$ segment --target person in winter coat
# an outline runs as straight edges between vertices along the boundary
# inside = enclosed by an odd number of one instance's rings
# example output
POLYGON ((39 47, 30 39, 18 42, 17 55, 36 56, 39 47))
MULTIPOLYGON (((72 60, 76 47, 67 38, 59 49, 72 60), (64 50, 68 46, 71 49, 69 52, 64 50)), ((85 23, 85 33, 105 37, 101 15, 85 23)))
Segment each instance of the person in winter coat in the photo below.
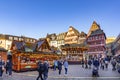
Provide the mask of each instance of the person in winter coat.
POLYGON ((8 72, 11 77, 12 74, 12 61, 8 60, 7 59, 6 66, 6 75, 8 72))
POLYGON ((49 65, 48 61, 44 61, 44 70, 43 74, 44 76, 43 80, 47 80, 48 77, 49 65))
POLYGON ((100 60, 100 68, 104 70, 105 64, 105 62, 103 58, 100 60))
POLYGON ((113 66, 112 70, 116 70, 116 64, 117 64, 115 59, 113 59, 112 61, 111 59, 112 68, 113 66))
POLYGON ((105 66, 107 70, 108 68, 109 58, 107 56, 105 59, 105 66))
POLYGON ((0 55, 0 77, 2 77, 4 67, 3 63, 4 64, 0 55))
POLYGON ((64 63, 63 63, 65 71, 65 75, 67 75, 68 69, 68 61, 65 59, 64 63))
POLYGON ((59 75, 61 75, 62 65, 62 61, 60 60, 59 59, 58 64, 59 75))
POLYGON ((88 66, 88 60, 86 58, 84 62, 85 63, 85 67, 87 70, 88 66))
POLYGON ((91 68, 92 61, 89 59, 88 62, 89 68, 91 68))
POLYGON ((53 68, 55 72, 57 65, 58 67, 57 61, 58 60, 54 60, 54 65, 53 68))
POLYGON ((39 74, 38 75, 37 79, 35 80, 39 80, 40 77, 41 79, 42 80, 43 80, 43 77, 42 77, 44 70, 44 66, 43 61, 39 61, 37 65, 38 65, 38 66, 37 70, 39 74))
POLYGON ((84 60, 82 58, 81 62, 83 69, 84 67, 84 60))
POLYGON ((93 66, 95 66, 98 70, 99 68, 99 63, 98 59, 95 59, 93 62, 93 66))

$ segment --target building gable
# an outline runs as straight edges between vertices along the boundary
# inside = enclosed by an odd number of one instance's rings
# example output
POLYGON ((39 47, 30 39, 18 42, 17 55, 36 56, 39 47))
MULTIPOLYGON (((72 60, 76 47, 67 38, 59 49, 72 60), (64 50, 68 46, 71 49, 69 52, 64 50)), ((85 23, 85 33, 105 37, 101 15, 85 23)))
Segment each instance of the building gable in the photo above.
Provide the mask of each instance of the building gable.
POLYGON ((24 51, 24 42, 20 41, 15 41, 15 39, 12 43, 11 50, 17 50, 24 51))
POLYGON ((42 40, 41 40, 36 43, 37 47, 37 51, 38 51, 50 50, 50 47, 46 39, 42 40))
POLYGON ((80 34, 79 31, 74 28, 75 27, 70 26, 66 36, 65 39, 65 44, 68 44, 77 43, 79 35, 80 34))
POLYGON ((88 33, 87 36, 90 36, 91 32, 94 31, 101 28, 100 27, 95 21, 94 21, 91 27, 90 28, 88 33))

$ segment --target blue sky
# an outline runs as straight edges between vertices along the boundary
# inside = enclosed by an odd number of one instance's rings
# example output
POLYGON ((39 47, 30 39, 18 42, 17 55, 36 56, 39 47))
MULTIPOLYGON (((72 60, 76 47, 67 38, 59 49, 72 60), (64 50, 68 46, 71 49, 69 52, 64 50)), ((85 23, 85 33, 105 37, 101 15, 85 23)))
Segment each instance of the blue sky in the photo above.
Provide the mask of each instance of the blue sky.
POLYGON ((23 35, 29 37, 35 38, 37 39, 41 37, 45 37, 47 33, 59 33, 68 31, 69 26, 73 26, 74 27, 81 32, 81 31, 85 31, 83 32, 88 33, 88 31, 90 28, 94 20, 99 24, 106 34, 106 36, 118 36, 118 35, 120 32, 120 0, 0 0, 0 33, 4 34, 8 34, 20 36, 23 35))

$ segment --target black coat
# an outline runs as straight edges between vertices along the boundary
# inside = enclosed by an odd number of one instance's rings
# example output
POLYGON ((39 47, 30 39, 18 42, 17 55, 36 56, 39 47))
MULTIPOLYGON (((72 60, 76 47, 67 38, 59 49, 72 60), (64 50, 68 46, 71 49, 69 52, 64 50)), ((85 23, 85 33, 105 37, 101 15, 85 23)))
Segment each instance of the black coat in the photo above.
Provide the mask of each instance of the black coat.
POLYGON ((50 66, 46 63, 44 63, 44 73, 48 73, 49 67, 50 66))
POLYGON ((62 70, 62 62, 60 61, 58 61, 58 69, 61 70, 62 70))
POLYGON ((11 69, 12 69, 12 61, 10 61, 6 63, 6 68, 11 69))

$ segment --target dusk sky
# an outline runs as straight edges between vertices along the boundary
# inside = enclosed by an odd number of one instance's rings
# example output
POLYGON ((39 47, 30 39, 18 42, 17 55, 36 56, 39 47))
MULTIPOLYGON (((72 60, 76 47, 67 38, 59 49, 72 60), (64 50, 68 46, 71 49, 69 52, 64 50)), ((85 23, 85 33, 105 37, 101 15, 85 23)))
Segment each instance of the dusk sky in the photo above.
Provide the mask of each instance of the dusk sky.
POLYGON ((43 37, 45 37, 47 33, 51 34, 52 33, 56 33, 67 32, 70 25, 76 28, 79 32, 83 31, 87 34, 89 30, 94 20, 95 21, 101 26, 101 29, 103 29, 107 37, 109 36, 113 36, 117 37, 120 32, 120 0, 0 0, 0 34, 7 34, 19 36, 23 35, 29 37, 35 38, 37 39, 43 37))

